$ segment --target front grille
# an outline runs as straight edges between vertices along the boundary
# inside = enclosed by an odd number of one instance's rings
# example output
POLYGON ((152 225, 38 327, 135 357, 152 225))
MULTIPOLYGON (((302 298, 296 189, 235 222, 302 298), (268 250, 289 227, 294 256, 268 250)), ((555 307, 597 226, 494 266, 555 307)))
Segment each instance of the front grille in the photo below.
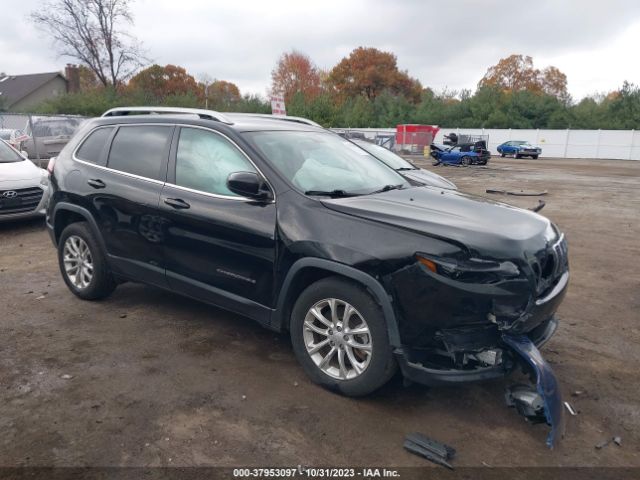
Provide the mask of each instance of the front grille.
POLYGON ((5 215, 19 213, 23 213, 35 210, 42 198, 44 191, 38 187, 33 187, 29 188, 10 190, 0 190, 0 215, 5 215), (5 196, 5 192, 16 192, 16 194, 9 197, 5 196))

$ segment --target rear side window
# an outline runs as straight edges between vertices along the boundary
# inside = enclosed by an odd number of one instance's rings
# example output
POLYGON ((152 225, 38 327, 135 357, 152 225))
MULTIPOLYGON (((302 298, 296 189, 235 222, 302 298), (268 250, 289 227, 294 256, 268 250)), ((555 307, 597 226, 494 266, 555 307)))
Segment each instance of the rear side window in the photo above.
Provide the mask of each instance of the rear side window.
POLYGON ((165 126, 124 126, 119 128, 112 143, 107 164, 109 168, 151 179, 164 180, 164 175, 160 171, 162 165, 168 156, 168 151, 173 127, 165 126))
POLYGON ((76 153, 76 157, 81 160, 93 163, 100 163, 103 150, 113 130, 113 127, 109 127, 105 128, 100 128, 93 131, 84 141, 76 153))

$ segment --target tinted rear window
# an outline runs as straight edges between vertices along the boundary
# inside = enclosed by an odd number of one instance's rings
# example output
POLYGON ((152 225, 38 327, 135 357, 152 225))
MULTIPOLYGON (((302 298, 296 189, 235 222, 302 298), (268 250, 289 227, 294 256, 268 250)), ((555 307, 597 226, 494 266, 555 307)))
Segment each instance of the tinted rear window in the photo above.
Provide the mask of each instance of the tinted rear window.
POLYGON ((164 175, 159 174, 162 163, 167 158, 171 132, 173 127, 163 126, 122 126, 117 132, 112 143, 108 160, 108 167, 117 170, 151 179, 164 180, 164 175))
POLYGON ((113 130, 113 127, 108 127, 106 128, 100 128, 92 132, 84 141, 76 153, 76 158, 93 163, 101 163, 101 156, 103 149, 113 130))

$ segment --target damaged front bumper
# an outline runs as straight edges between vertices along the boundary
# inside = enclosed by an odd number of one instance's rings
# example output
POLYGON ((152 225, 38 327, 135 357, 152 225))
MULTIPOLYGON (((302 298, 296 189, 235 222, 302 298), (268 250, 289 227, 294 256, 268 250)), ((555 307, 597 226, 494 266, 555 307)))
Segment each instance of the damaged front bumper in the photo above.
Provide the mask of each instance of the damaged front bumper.
MULTIPOLYGON (((523 335, 515 336, 504 334, 503 341, 512 348, 528 366, 530 371, 535 377, 536 389, 547 424, 552 427, 546 441, 548 447, 553 448, 564 434, 563 403, 557 380, 553 371, 549 364, 545 361, 540 352, 529 338, 523 335)), ((519 398, 513 398, 514 406, 518 407, 519 398)), ((525 413, 525 416, 536 415, 535 411, 530 414, 525 413)))
MULTIPOLYGON (((510 346, 506 344, 496 328, 495 333, 498 339, 494 347, 479 353, 492 352, 480 358, 485 359, 485 365, 467 369, 453 368, 448 369, 425 365, 425 363, 413 362, 402 352, 397 352, 397 358, 404 377, 409 380, 414 382, 433 386, 438 385, 455 384, 493 379, 503 377, 512 371, 516 364, 516 358, 509 354, 511 350, 510 346), (488 365, 492 361, 496 362, 492 365, 488 365), (503 355, 506 349, 508 355, 503 355)), ((558 326, 558 320, 553 316, 529 334, 529 338, 535 346, 540 347, 546 343, 555 332, 558 326)))

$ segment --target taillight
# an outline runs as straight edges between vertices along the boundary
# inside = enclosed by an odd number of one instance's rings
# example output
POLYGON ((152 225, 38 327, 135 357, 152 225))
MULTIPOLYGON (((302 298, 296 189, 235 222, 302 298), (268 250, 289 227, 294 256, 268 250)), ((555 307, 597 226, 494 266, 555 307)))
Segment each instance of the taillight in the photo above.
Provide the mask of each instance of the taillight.
POLYGON ((56 157, 51 157, 49 160, 47 167, 47 172, 48 170, 49 174, 53 174, 55 163, 56 157))

